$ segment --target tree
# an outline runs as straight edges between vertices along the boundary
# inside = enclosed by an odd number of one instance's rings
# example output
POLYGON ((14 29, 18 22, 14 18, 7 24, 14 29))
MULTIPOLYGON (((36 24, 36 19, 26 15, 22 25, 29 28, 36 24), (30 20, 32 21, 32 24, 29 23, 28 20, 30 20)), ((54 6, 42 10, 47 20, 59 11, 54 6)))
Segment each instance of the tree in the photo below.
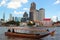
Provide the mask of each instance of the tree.
POLYGON ((5 23, 9 25, 14 25, 19 26, 20 24, 20 22, 19 21, 15 21, 11 20, 13 21, 9 21, 5 23))
POLYGON ((32 26, 35 25, 35 22, 31 21, 30 20, 27 24, 28 26, 32 26))

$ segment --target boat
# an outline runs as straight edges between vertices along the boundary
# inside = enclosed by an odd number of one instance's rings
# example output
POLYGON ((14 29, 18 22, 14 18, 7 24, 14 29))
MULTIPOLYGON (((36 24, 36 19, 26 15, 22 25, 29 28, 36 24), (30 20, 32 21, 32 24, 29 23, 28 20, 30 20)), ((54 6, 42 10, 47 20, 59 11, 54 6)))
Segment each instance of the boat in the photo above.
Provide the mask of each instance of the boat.
POLYGON ((38 34, 34 34, 30 33, 31 34, 26 33, 22 33, 16 32, 5 32, 5 36, 11 37, 15 37, 24 38, 43 38, 54 33, 56 31, 52 31, 48 33, 43 35, 38 34))

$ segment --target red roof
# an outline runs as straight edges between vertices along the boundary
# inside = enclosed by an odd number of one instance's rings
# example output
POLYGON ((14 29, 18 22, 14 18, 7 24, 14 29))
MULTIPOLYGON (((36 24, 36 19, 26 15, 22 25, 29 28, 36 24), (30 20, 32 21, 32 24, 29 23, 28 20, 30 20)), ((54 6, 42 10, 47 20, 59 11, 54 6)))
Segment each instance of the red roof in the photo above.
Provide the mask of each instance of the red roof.
POLYGON ((52 19, 48 18, 44 18, 43 20, 46 21, 50 21, 52 19))

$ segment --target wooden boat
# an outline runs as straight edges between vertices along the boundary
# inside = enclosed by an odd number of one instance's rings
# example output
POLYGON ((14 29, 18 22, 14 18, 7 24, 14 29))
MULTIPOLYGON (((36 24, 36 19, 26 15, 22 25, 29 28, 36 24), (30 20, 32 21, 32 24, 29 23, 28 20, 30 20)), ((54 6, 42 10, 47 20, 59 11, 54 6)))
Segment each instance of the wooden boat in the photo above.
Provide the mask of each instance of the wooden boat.
POLYGON ((38 34, 31 34, 23 33, 13 32, 15 33, 11 32, 5 32, 5 35, 9 37, 16 37, 27 38, 42 38, 54 33, 56 31, 51 31, 53 32, 50 32, 46 34, 42 35, 38 34))

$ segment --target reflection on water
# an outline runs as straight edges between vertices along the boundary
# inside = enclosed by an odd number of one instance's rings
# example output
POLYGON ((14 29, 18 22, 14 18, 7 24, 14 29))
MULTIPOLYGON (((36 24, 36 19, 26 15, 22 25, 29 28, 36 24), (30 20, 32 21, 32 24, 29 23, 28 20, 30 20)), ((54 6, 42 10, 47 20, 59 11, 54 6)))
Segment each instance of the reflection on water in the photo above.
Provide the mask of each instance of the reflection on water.
POLYGON ((17 38, 13 37, 15 38, 5 36, 4 33, 5 32, 9 29, 6 27, 0 27, 0 40, 60 40, 60 27, 51 28, 47 28, 50 30, 54 30, 52 29, 56 30, 55 35, 53 37, 50 35, 44 38, 40 39, 36 39, 24 38, 17 38))

